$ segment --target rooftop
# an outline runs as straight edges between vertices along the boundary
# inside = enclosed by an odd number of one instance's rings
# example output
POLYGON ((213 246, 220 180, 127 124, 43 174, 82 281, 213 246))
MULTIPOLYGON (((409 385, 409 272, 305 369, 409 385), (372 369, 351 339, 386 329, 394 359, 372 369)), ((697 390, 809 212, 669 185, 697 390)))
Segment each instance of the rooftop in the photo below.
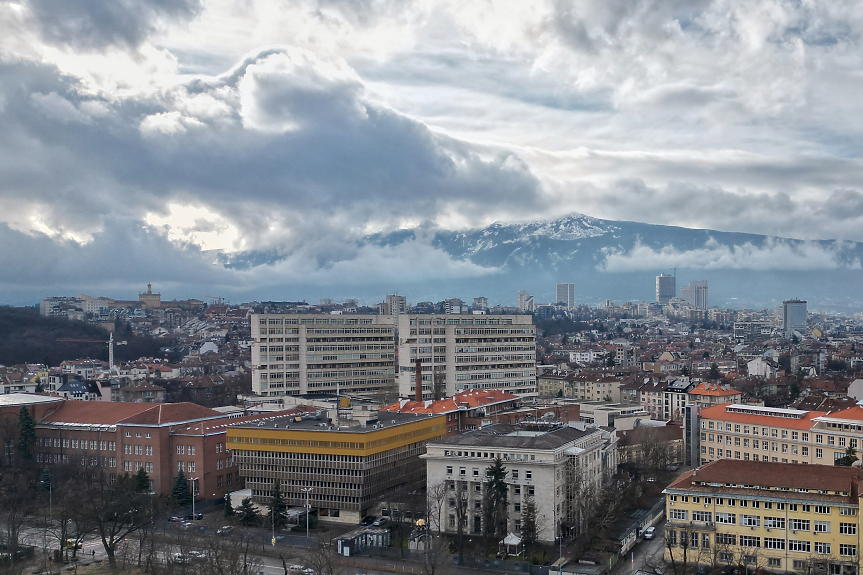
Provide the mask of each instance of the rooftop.
POLYGON ((543 432, 537 432, 515 425, 501 423, 466 432, 461 434, 440 439, 432 442, 436 445, 465 447, 478 446, 530 449, 556 449, 576 440, 596 432, 595 430, 582 431, 572 427, 566 426, 543 432))
POLYGON ((813 425, 813 420, 818 417, 828 415, 819 411, 808 411, 751 406, 725 403, 700 410, 701 419, 716 420, 754 425, 785 427, 791 429, 809 430, 813 425))
POLYGON ((440 414, 451 413, 455 411, 473 409, 486 406, 520 400, 518 396, 502 390, 491 389, 489 390, 471 390, 458 393, 448 398, 436 401, 429 400, 423 401, 401 401, 384 407, 381 411, 404 413, 440 414))
POLYGON ((228 425, 233 428, 250 429, 274 429, 310 431, 322 431, 352 433, 369 433, 381 429, 395 427, 429 419, 435 415, 391 413, 380 413, 380 420, 369 420, 367 425, 363 426, 356 420, 344 419, 339 425, 324 415, 308 415, 304 417, 297 415, 271 415, 265 419, 236 424, 232 420, 228 425))
POLYGON ((60 402, 64 401, 64 399, 59 397, 24 393, 12 393, 10 394, 0 394, 0 407, 19 406, 60 402))

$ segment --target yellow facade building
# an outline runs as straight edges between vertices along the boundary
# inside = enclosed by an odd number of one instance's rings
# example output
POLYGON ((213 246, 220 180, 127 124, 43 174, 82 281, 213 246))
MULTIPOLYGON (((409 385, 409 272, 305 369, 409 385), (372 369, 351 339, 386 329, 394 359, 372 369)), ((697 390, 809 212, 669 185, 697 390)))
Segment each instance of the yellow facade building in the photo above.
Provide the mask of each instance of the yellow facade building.
POLYGON ((708 565, 712 567, 739 566, 751 572, 757 569, 827 575, 849 575, 858 573, 860 543, 859 482, 863 475, 863 469, 852 467, 832 467, 723 459, 707 464, 680 477, 665 490, 667 510, 665 560, 680 566, 708 565))
POLYGON ((320 515, 339 521, 356 522, 377 503, 398 492, 422 487, 426 481, 425 464, 420 458, 428 441, 442 437, 446 430, 446 417, 442 415, 431 416, 368 411, 362 417, 340 418, 333 411, 328 418, 319 414, 306 417, 278 417, 248 425, 231 426, 227 430, 227 446, 255 501, 266 504, 272 495, 274 482, 279 480, 281 491, 289 505, 305 504, 307 489, 311 505, 318 508, 320 515))

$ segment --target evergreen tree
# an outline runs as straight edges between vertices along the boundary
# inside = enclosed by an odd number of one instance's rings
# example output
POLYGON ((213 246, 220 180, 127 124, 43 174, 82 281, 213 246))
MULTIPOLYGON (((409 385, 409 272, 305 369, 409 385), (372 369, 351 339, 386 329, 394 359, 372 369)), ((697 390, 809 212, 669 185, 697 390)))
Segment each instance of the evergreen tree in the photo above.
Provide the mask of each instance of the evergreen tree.
POLYGON ((135 490, 140 493, 150 493, 150 478, 142 466, 134 476, 135 482, 135 490))
POLYGON ((23 405, 19 411, 18 420, 19 433, 18 452, 19 457, 23 460, 33 460, 32 449, 36 444, 35 422, 29 410, 23 405))
POLYGON ((721 376, 717 363, 716 364, 715 362, 711 364, 710 369, 709 375, 710 379, 714 380, 718 380, 721 376))
POLYGON ((253 526, 258 524, 259 520, 259 515, 257 510, 254 506, 250 497, 248 497, 243 499, 240 507, 237 511, 237 515, 243 526, 253 526))
POLYGON ((838 465, 846 466, 850 466, 856 461, 858 461, 858 458, 856 454, 856 449, 850 446, 846 450, 845 454, 842 458, 837 461, 838 465))
POLYGON ((499 455, 489 466, 486 471, 487 480, 485 485, 483 513, 484 517, 484 531, 486 536, 500 538, 506 535, 508 514, 507 510, 509 489, 506 480, 508 473, 499 455))
POLYGON ((231 493, 227 493, 224 498, 224 517, 231 518, 235 516, 235 513, 231 499, 231 493))
POLYGON ((186 477, 183 471, 180 470, 175 478, 171 493, 173 498, 178 506, 187 506, 192 504, 192 494, 186 477))
POLYGON ((538 538, 537 517, 537 513, 536 502, 532 496, 526 495, 523 499, 521 505, 521 530, 520 534, 525 548, 532 548, 536 543, 538 538))
POLYGON ((267 521, 272 525, 275 530, 279 531, 288 524, 285 514, 287 506, 281 493, 279 480, 274 480, 273 493, 270 502, 270 508, 267 517, 267 521))

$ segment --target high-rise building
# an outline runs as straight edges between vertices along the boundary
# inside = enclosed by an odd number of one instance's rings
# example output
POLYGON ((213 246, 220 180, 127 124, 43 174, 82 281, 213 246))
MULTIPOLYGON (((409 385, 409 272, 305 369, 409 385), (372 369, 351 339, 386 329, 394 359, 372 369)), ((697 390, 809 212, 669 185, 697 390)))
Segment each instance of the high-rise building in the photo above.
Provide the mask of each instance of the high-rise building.
POLYGON ((534 311, 534 297, 526 292, 525 290, 518 290, 518 305, 519 311, 525 313, 534 311))
POLYGON ((565 304, 567 309, 572 310, 575 306, 575 283, 556 283, 556 303, 561 303, 565 304))
POLYGON ((783 301, 783 328, 786 338, 791 338, 795 330, 805 330, 807 323, 808 314, 807 309, 807 301, 794 299, 783 301))
POLYGON ((676 293, 676 280, 675 276, 667 274, 661 274, 656 277, 656 303, 663 305, 667 305, 671 299, 675 297, 676 293))
POLYGON ((489 307, 489 301, 487 297, 481 296, 473 298, 472 307, 474 311, 487 311, 489 307))
POLYGON ((460 315, 407 314, 399 316, 399 395, 404 398, 415 398, 416 360, 421 360, 422 394, 424 399, 437 399, 471 389, 501 389, 519 395, 532 395, 536 393, 536 359, 535 328, 530 315, 460 315))
POLYGON ((378 305, 380 315, 399 315, 407 312, 407 300, 405 296, 391 295, 387 295, 385 301, 378 305))
POLYGON ((393 385, 395 368, 395 324, 393 315, 259 314, 253 314, 251 319, 252 351, 252 389, 254 393, 266 396, 299 395, 310 393, 367 393, 380 391, 393 385))
POLYGON ((697 309, 707 309, 708 305, 708 283, 705 279, 704 281, 693 281, 689 283, 689 285, 681 288, 681 298, 691 306, 697 309))

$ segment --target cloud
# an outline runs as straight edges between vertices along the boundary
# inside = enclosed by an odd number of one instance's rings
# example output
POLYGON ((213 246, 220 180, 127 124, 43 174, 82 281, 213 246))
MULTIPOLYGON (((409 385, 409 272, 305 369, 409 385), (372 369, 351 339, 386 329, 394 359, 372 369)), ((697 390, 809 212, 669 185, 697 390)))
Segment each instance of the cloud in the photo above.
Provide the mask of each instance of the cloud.
POLYGON ((29 9, 32 21, 41 36, 49 43, 85 50, 96 50, 114 46, 137 48, 153 33, 167 25, 186 22, 197 16, 203 8, 202 0, 79 0, 72 2, 61 0, 26 0, 25 5, 29 9))
POLYGON ((679 250, 669 244, 657 250, 639 243, 627 252, 611 249, 607 250, 605 261, 596 267, 601 271, 615 273, 669 269, 674 267, 707 270, 720 270, 725 269, 763 271, 798 271, 831 270, 840 268, 861 269, 860 259, 850 259, 842 253, 845 246, 840 242, 799 242, 777 239, 769 239, 759 246, 748 243, 736 246, 727 246, 710 238, 701 249, 679 250))

